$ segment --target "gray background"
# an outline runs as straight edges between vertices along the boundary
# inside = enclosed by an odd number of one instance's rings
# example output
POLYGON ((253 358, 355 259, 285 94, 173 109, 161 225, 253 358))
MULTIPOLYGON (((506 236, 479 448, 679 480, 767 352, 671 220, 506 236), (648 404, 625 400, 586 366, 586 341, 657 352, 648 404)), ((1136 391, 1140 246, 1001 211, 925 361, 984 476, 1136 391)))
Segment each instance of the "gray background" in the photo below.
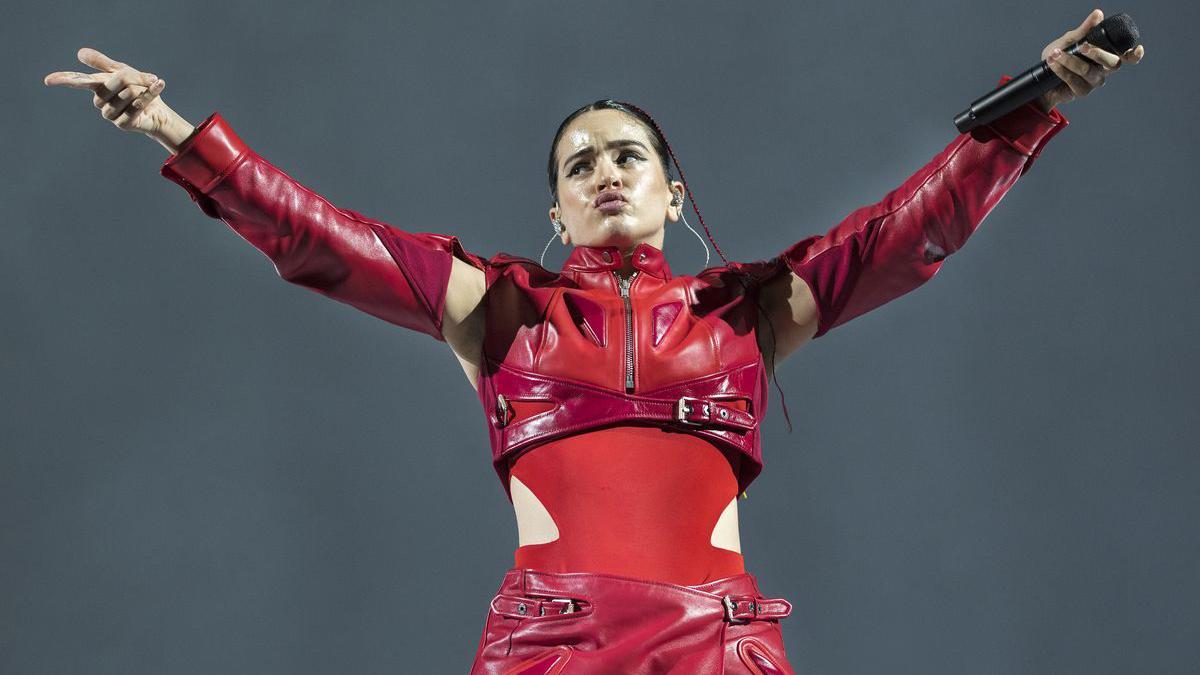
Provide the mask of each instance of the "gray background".
MULTIPOLYGON (((91 71, 74 57, 85 44, 167 79, 166 101, 195 125, 216 109, 257 152, 334 202, 410 230, 458 234, 470 251, 537 256, 551 232, 543 166, 554 128, 575 107, 604 96, 637 101, 663 123, 716 240, 733 260, 762 259, 879 199, 953 140, 952 116, 1006 74, 1018 74, 1095 6, 1068 2, 763 4, 613 2, 604 4, 554 1, 477 3, 54 3, 5 7, 4 242, 0 249, 0 441, 0 671, 7 673, 335 673, 466 672, 493 593, 517 546, 515 519, 492 470, 480 404, 447 347, 281 281, 266 258, 156 173, 167 153, 150 139, 118 130, 91 108, 91 93, 43 86, 52 70, 91 71)), ((799 673, 1192 673, 1200 659, 1197 430, 1196 167, 1194 4, 1150 2, 1102 10, 1131 12, 1143 31, 1147 59, 1112 76, 1104 89, 1061 108, 1071 123, 932 282, 802 348, 779 371, 796 431, 789 436, 773 385, 764 441, 767 469, 741 504, 743 553, 767 594, 792 600, 796 611, 783 625, 788 653, 799 673)), ((673 224, 664 245, 676 274, 697 272, 704 253, 691 233, 673 224)), ((546 264, 557 269, 566 252, 555 243, 546 264)))

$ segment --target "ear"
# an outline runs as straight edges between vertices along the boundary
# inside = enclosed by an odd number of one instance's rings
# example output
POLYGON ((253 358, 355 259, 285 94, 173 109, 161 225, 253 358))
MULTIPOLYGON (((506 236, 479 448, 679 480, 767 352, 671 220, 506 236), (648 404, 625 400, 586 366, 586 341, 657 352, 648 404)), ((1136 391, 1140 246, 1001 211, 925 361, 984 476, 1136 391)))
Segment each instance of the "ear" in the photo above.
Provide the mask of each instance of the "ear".
MULTIPOLYGON (((558 205, 556 203, 549 208, 548 213, 552 226, 554 220, 559 219, 558 205)), ((570 244, 570 237, 566 230, 565 224, 564 222, 563 231, 560 236, 564 245, 570 244)))
POLYGON ((683 183, 679 181, 670 181, 671 190, 673 199, 675 195, 680 196, 680 206, 669 206, 667 217, 670 222, 679 222, 685 205, 685 189, 683 183))

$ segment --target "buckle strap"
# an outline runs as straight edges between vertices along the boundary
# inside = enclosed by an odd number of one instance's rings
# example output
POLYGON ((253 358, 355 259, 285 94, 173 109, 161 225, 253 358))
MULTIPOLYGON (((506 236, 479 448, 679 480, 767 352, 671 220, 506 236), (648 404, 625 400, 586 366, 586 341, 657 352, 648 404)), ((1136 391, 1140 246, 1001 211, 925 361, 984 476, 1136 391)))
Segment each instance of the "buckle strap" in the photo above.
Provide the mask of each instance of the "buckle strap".
MULTIPOLYGON (((627 399, 644 414, 670 416, 674 421, 687 425, 714 428, 726 428, 747 431, 753 430, 757 424, 756 418, 750 413, 716 399, 682 396, 677 400, 628 396, 627 399)), ((504 394, 497 394, 493 423, 498 428, 506 427, 515 417, 515 413, 510 402, 504 394)))
POLYGON ((565 598, 543 599, 498 594, 492 599, 491 608, 498 613, 511 618, 526 618, 551 614, 566 614, 579 611, 580 607, 574 600, 565 598))
POLYGON ((789 616, 792 610, 792 604, 783 598, 771 599, 748 595, 725 595, 722 599, 725 609, 725 619, 731 622, 746 622, 758 620, 776 620, 789 616))
POLYGON ((754 428, 756 422, 754 417, 743 410, 727 405, 715 400, 683 396, 675 403, 676 420, 684 423, 705 426, 727 426, 749 430, 754 428))

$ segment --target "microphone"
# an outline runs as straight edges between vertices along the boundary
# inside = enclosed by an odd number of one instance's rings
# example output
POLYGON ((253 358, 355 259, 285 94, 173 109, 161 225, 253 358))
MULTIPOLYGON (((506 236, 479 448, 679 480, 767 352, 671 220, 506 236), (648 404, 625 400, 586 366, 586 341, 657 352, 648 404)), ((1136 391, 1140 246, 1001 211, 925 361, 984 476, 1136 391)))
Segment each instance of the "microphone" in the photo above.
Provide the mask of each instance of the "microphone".
MULTIPOLYGON (((955 116, 954 123, 960 133, 966 133, 979 126, 989 123, 1064 83, 1043 60, 1011 80, 971 103, 967 109, 955 116)), ((1139 37, 1138 29, 1130 16, 1124 12, 1105 19, 1091 30, 1083 39, 1062 50, 1067 53, 1074 55, 1096 65, 1100 65, 1079 52, 1079 46, 1085 41, 1103 50, 1120 55, 1137 45, 1139 37)))

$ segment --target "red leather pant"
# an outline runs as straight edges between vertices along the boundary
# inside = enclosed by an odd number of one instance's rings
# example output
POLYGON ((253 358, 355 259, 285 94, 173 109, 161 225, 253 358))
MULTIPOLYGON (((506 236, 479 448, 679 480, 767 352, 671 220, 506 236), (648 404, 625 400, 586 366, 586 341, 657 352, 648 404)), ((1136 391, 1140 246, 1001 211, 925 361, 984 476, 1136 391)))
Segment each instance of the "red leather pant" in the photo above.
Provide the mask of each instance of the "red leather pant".
POLYGON ((754 575, 744 573, 691 587, 606 574, 543 572, 524 568, 509 569, 492 601, 470 675, 581 675, 585 674, 662 675, 795 675, 785 656, 779 620, 791 613, 791 604, 787 600, 763 598, 754 575))

